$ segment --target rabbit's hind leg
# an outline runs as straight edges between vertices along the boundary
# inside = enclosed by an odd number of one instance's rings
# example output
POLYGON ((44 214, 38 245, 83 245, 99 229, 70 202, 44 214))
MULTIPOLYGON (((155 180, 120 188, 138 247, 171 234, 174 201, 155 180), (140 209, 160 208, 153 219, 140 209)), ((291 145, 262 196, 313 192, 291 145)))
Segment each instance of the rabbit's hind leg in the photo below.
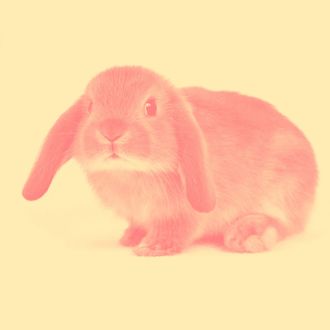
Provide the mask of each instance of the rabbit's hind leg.
POLYGON ((280 240, 286 236, 286 231, 284 227, 280 222, 273 218, 263 214, 259 214, 249 214, 238 218, 226 225, 223 234, 223 243, 225 248, 230 251, 237 252, 248 252, 252 253, 257 252, 262 252, 270 249, 280 240))

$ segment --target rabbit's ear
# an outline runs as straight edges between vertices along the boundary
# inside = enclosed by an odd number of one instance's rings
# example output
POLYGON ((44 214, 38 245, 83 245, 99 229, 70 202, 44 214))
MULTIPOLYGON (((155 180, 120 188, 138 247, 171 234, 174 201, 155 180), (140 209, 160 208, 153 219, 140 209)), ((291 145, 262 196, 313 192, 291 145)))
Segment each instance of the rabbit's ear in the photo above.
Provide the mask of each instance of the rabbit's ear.
POLYGON ((216 202, 214 187, 210 175, 210 168, 208 170, 206 146, 205 140, 202 132, 193 114, 183 109, 179 109, 175 117, 176 134, 178 142, 178 149, 180 165, 185 179, 187 198, 194 209, 200 212, 209 212, 214 209, 216 202))
POLYGON ((72 145, 81 121, 85 114, 85 108, 86 102, 82 96, 75 104, 59 117, 49 132, 41 149, 41 151, 34 165, 23 190, 23 195, 26 200, 35 200, 39 198, 47 191, 54 176, 60 167, 68 160, 72 157, 72 145))

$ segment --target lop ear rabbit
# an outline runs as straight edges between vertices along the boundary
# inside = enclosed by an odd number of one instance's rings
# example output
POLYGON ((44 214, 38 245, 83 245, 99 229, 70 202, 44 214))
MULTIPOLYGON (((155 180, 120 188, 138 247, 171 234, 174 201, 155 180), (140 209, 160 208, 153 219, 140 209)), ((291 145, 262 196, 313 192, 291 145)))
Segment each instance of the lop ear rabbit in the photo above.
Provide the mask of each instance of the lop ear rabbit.
POLYGON ((23 191, 24 197, 29 200, 37 199, 45 193, 58 169, 72 156, 80 163, 92 187, 106 205, 128 220, 129 225, 120 241, 123 245, 133 247, 137 255, 168 255, 177 253, 197 241, 210 241, 220 244, 230 251, 243 252, 257 252, 269 249, 279 240, 303 229, 313 201, 317 178, 316 164, 310 144, 298 129, 270 105, 258 99, 230 92, 215 92, 200 88, 176 88, 163 78, 151 71, 140 67, 116 67, 99 74, 89 83, 83 96, 59 118, 48 135, 23 191))

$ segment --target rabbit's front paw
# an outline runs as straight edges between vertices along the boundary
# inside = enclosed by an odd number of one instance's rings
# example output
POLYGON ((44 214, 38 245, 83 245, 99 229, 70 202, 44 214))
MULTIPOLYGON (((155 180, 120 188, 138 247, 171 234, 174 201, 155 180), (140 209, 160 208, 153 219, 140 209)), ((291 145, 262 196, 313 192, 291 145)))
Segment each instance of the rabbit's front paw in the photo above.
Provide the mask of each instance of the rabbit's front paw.
POLYGON ((236 219, 233 223, 229 224, 224 233, 224 245, 226 249, 236 252, 251 252, 249 253, 262 252, 271 249, 279 240, 283 235, 283 229, 277 221, 263 214, 252 214, 236 219))
POLYGON ((162 221, 154 223, 147 235, 143 239, 139 246, 134 249, 135 254, 141 256, 162 256, 178 254, 190 243, 193 231, 195 227, 192 221, 185 218, 181 218, 177 220, 166 221, 162 221))
POLYGON ((120 240, 120 244, 124 246, 131 247, 135 246, 139 244, 143 238, 145 236, 146 232, 143 228, 133 226, 129 226, 125 231, 121 239, 120 240))

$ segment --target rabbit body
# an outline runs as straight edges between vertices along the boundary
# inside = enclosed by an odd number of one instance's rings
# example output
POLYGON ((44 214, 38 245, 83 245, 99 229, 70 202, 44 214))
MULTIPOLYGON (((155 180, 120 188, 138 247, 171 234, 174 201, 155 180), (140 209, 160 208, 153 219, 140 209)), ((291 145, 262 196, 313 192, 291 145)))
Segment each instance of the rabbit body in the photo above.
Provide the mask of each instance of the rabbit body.
MULTIPOLYGON (((258 99, 231 92, 216 92, 197 87, 177 89, 154 73, 138 68, 120 68, 100 74, 88 88, 83 99, 77 107, 86 109, 91 99, 98 105, 91 117, 83 115, 74 131, 71 152, 85 171, 89 182, 104 204, 128 220, 129 225, 121 240, 122 245, 134 247, 135 254, 152 256, 178 253, 197 241, 210 242, 220 245, 229 250, 239 252, 259 252, 269 249, 279 240, 303 229, 314 198, 317 176, 316 164, 311 146, 299 129, 267 103, 258 99), (161 111, 147 122, 140 114, 132 114, 131 109, 141 108, 144 103, 139 104, 139 95, 153 95, 161 111), (119 156, 109 160, 109 131, 111 131, 111 145, 119 156), (129 126, 122 128, 118 137, 112 134, 124 123, 129 126), (118 109, 124 109, 119 117, 126 119, 115 122, 118 109), (101 134, 104 121, 108 123, 106 135, 101 134), (109 108, 113 111, 109 122, 109 108)), ((33 171, 25 190, 25 196, 29 199, 35 199, 47 189, 35 190, 39 177, 33 171)), ((60 165, 66 161, 63 157, 57 161, 60 165)), ((54 173, 45 179, 47 185, 54 173)), ((68 142, 63 142, 63 147, 66 151, 68 142)))

